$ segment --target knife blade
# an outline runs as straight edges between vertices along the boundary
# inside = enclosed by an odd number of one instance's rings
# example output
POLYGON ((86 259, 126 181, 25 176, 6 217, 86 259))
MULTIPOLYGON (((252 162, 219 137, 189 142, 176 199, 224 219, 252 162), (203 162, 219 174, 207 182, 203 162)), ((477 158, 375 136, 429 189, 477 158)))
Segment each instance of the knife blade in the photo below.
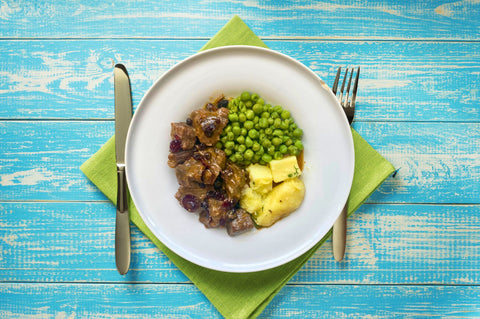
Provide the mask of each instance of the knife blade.
POLYGON ((132 102, 129 76, 124 65, 120 64, 116 64, 114 70, 114 85, 115 107, 115 150, 117 169, 117 204, 116 217, 115 240, 115 252, 116 266, 119 273, 123 275, 128 272, 130 263, 130 225, 128 205, 128 196, 127 198, 128 189, 125 172, 125 146, 129 127, 132 116, 132 102))

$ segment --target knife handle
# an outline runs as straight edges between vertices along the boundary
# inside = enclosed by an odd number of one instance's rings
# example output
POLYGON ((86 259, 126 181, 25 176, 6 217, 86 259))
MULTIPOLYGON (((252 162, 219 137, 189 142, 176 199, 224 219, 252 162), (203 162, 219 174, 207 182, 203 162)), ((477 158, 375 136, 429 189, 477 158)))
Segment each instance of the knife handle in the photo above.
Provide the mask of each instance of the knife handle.
POLYGON ((116 224, 115 237, 115 253, 117 270, 122 276, 128 272, 130 263, 130 225, 128 205, 127 190, 125 171, 125 166, 117 166, 117 186, 118 184, 117 199, 116 224))
POLYGON ((336 261, 341 261, 344 257, 346 245, 347 217, 347 205, 346 203, 340 215, 336 221, 333 227, 332 240, 333 250, 333 254, 336 261))

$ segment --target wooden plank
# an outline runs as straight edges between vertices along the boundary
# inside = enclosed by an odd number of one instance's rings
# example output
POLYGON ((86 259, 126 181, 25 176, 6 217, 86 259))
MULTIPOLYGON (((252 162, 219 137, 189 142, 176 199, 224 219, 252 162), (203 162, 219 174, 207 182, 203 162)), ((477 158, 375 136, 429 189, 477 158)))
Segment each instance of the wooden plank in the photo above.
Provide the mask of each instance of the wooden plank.
MULTIPOLYGON (((191 285, 145 284, 106 285, 86 284, 18 284, 0 283, 0 315, 4 318, 21 318, 40 317, 71 318, 81 317, 86 318, 155 318, 160 317, 213 318, 222 318, 216 309, 191 285)), ((480 313, 480 287, 476 286, 371 286, 331 285, 295 285, 284 287, 258 318, 309 318, 324 317, 347 318, 374 317, 403 318, 426 317, 430 316, 471 318, 478 317, 480 313)))
MULTIPOLYGON (((472 204, 479 203, 480 160, 480 127, 477 123, 397 122, 358 122, 353 125, 363 137, 381 154, 391 161, 398 171, 394 178, 390 178, 369 198, 368 202, 410 203, 457 203, 472 204)), ((91 156, 113 135, 115 124, 111 121, 0 121, 0 151, 3 155, 0 159, 0 200, 105 200, 104 196, 85 177, 79 169, 80 165, 91 156)))
MULTIPOLYGON (((325 243, 289 283, 294 284, 433 284, 480 285, 479 249, 480 239, 478 228, 480 221, 480 205, 414 205, 364 204, 349 220, 348 242, 345 261, 340 263, 333 259, 330 239, 325 243)), ((114 255, 114 227, 115 208, 112 204, 103 202, 65 202, 61 203, 43 202, 2 202, 0 207, 0 248, 2 255, 0 262, 0 282, 76 282, 99 283, 111 282, 164 283, 185 283, 189 281, 136 227, 132 227, 132 261, 129 273, 125 276, 119 275, 115 268, 114 255)))
MULTIPOLYGON (((332 84, 337 66, 361 65, 362 69, 357 104, 356 121, 441 121, 480 122, 480 115, 478 87, 480 83, 480 43, 436 42, 405 42, 283 41, 266 41, 271 48, 296 58, 310 68, 328 83, 332 84)), ((0 97, 0 118, 7 119, 113 119, 113 66, 117 61, 126 64, 131 76, 134 106, 138 105, 143 95, 157 78, 178 62, 197 52, 206 40, 172 41, 106 40, 50 41, 3 41, 0 55, 0 97)))
POLYGON ((234 1, 196 2, 181 1, 171 2, 144 2, 140 4, 129 1, 107 3, 90 0, 79 3, 49 1, 31 1, 20 4, 14 1, 2 1, 0 32, 3 37, 20 38, 48 38, 52 37, 67 38, 116 38, 147 37, 151 38, 210 37, 218 31, 234 14, 238 14, 251 28, 264 37, 334 39, 338 38, 359 39, 392 39, 413 40, 417 39, 448 40, 478 40, 479 23, 478 18, 479 3, 475 1, 467 1, 448 3, 433 1, 426 2, 386 0, 380 1, 363 1, 357 0, 346 3, 340 0, 319 3, 308 1, 283 1, 272 4, 249 1, 244 2, 234 1))

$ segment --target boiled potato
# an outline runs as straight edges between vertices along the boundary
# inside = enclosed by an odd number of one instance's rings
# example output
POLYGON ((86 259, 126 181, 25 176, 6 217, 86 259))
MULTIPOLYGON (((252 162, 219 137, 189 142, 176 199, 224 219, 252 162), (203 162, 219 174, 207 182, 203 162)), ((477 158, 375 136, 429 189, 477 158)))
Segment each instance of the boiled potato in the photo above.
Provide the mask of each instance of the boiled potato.
POLYGON ((243 189, 240 201, 240 206, 248 212, 252 214, 254 214, 259 211, 260 211, 263 204, 263 198, 261 194, 255 191, 247 186, 243 189))
POLYGON ((273 180, 276 183, 278 183, 288 179, 298 177, 302 174, 298 164, 296 156, 289 156, 282 159, 276 160, 272 160, 269 164, 273 180))
POLYGON ((250 188, 257 192, 261 194, 266 194, 272 190, 272 175, 271 171, 269 167, 258 164, 254 164, 247 167, 246 169, 249 174, 249 178, 250 182, 249 181, 250 188))
POLYGON ((255 221, 258 225, 267 227, 272 225, 277 221, 295 211, 301 204, 305 195, 305 187, 303 181, 298 178, 293 178, 287 180, 273 188, 271 192, 265 197, 262 208, 254 216, 255 221))

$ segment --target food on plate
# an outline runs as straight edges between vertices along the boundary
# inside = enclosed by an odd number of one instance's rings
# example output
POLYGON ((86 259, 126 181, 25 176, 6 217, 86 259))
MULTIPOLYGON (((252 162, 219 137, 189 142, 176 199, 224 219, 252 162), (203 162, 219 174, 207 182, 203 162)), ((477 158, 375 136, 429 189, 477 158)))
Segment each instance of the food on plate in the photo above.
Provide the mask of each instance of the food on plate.
POLYGON ((301 140, 304 132, 296 124, 289 111, 279 105, 273 106, 267 103, 256 94, 251 94, 248 92, 244 92, 239 96, 230 100, 227 107, 229 111, 228 118, 229 122, 225 127, 216 146, 224 150, 230 161, 246 166, 252 163, 258 163, 265 165, 274 159, 280 159, 287 155, 298 156, 303 149, 303 144, 301 140))
POLYGON ((287 216, 299 208, 305 196, 305 187, 303 182, 299 177, 301 174, 296 157, 292 156, 279 160, 272 160, 268 167, 261 166, 270 171, 270 175, 262 169, 258 169, 258 164, 249 165, 248 169, 250 182, 244 189, 240 201, 240 206, 253 215, 255 223, 260 226, 267 227, 272 225, 280 219, 287 216), (259 180, 262 185, 276 185, 272 187, 255 187, 259 180))
POLYGON ((279 183, 290 178, 297 177, 301 175, 301 171, 298 164, 297 158, 294 156, 289 156, 279 160, 273 160, 268 164, 271 170, 272 178, 275 183, 279 183))
POLYGON ((267 227, 296 210, 303 201, 305 190, 304 184, 300 178, 301 172, 297 159, 303 149, 302 138, 303 132, 297 125, 288 111, 277 105, 273 107, 255 94, 244 92, 238 97, 229 100, 222 96, 193 111, 184 122, 171 123, 171 139, 167 163, 175 172, 179 187, 175 195, 181 206, 191 213, 198 213, 199 221, 209 228, 225 227, 229 236, 235 236, 257 227, 267 227))
POLYGON ((268 166, 257 164, 252 164, 247 167, 246 170, 249 174, 249 184, 251 189, 256 192, 260 194, 266 194, 272 190, 272 183, 273 179, 271 170, 268 166))
POLYGON ((265 197, 263 205, 260 211, 255 215, 255 221, 258 225, 267 227, 272 225, 280 219, 287 216, 296 210, 301 204, 304 198, 305 192, 305 187, 303 181, 298 178, 294 178, 285 181, 274 187, 270 193, 265 197))

